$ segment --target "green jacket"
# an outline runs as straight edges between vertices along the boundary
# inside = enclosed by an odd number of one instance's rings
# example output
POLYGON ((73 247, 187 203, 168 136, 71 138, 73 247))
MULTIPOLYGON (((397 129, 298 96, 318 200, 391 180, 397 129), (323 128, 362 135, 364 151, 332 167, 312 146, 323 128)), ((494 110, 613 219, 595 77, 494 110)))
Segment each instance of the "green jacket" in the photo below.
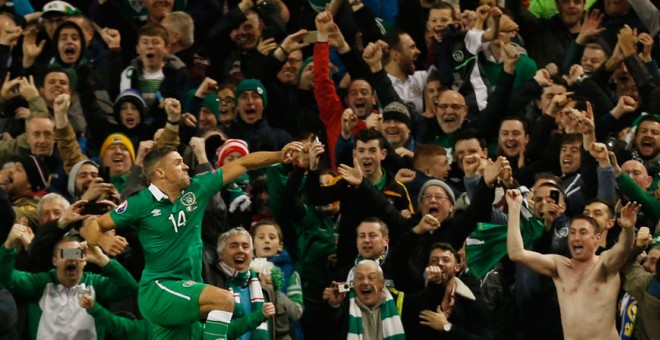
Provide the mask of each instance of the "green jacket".
POLYGON ((134 320, 118 316, 109 311, 98 303, 95 303, 93 307, 86 312, 94 317, 96 323, 104 326, 107 333, 114 337, 112 338, 128 340, 139 340, 150 339, 152 334, 152 327, 146 320, 140 319, 136 319, 134 320))
MULTIPOLYGON (((37 339, 38 328, 42 315, 40 302, 50 297, 44 295, 50 287, 59 285, 56 269, 40 273, 30 273, 14 270, 14 264, 17 252, 15 248, 9 249, 0 245, 0 284, 6 288, 17 298, 25 300, 29 303, 28 310, 29 315, 28 320, 29 334, 32 339, 37 339)), ((106 304, 137 296, 137 283, 127 270, 114 260, 110 260, 108 264, 102 268, 103 275, 93 274, 84 272, 81 279, 80 283, 94 288, 95 298, 99 303, 106 304)), ((104 325, 94 322, 98 339, 103 340, 105 335, 104 325)))
POLYGON ((660 218, 660 200, 657 200, 654 196, 640 188, 638 184, 630 177, 626 173, 621 173, 616 179, 617 186, 620 192, 630 200, 641 204, 641 211, 653 221, 658 221, 660 218))

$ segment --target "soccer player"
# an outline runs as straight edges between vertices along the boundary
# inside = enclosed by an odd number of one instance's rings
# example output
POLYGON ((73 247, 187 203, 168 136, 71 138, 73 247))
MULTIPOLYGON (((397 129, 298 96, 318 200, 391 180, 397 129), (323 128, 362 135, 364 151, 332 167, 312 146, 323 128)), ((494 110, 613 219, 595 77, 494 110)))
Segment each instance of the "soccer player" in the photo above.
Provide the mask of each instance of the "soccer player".
MULTIPOLYGON (((255 152, 213 171, 198 175, 191 179, 181 156, 175 149, 160 147, 151 150, 144 160, 144 170, 150 185, 122 203, 114 210, 99 217, 87 219, 81 233, 90 245, 100 245, 110 256, 120 253, 127 244, 124 238, 105 233, 115 228, 132 227, 136 230, 145 253, 145 267, 139 287, 138 303, 145 319, 154 325, 154 339, 183 339, 198 338, 202 327, 198 321, 205 315, 207 320, 203 331, 204 339, 225 339, 233 308, 233 296, 228 291, 202 283, 202 255, 201 222, 208 199, 222 188, 224 183, 228 183, 250 170, 283 161, 288 162, 294 153, 303 149, 298 141, 285 146, 281 152, 255 152)), ((181 110, 178 100, 167 98, 164 105, 167 110, 181 110)))

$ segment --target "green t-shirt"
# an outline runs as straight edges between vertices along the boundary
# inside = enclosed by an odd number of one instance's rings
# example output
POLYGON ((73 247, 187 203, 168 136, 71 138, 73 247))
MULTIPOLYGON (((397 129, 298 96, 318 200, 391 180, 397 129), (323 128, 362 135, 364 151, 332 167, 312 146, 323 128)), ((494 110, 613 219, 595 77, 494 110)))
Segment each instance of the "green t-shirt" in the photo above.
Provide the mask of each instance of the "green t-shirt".
POLYGON ((144 251, 145 261, 145 267, 140 284, 145 284, 157 279, 164 280, 192 280, 198 282, 202 282, 202 252, 203 246, 201 236, 202 220, 206 204, 211 196, 222 188, 223 182, 223 175, 222 170, 218 169, 193 177, 190 186, 184 190, 174 204, 164 193, 153 184, 130 197, 109 214, 118 228, 131 227, 135 229, 144 251))

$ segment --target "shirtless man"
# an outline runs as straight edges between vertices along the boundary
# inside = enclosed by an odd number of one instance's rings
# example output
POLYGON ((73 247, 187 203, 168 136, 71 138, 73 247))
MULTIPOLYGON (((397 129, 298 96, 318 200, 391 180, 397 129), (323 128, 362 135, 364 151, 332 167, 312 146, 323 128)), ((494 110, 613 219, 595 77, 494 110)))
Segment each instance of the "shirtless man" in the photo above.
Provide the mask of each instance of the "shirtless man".
POLYGON ((602 237, 598 223, 592 218, 585 216, 577 216, 573 218, 569 230, 568 243, 572 259, 553 254, 544 255, 524 249, 523 241, 520 230, 520 212, 522 197, 518 190, 508 190, 506 196, 509 209, 507 244, 507 250, 511 260, 522 264, 544 275, 552 277, 558 294, 564 338, 568 340, 589 339, 619 339, 615 326, 615 314, 616 300, 620 285, 619 270, 625 263, 634 240, 633 229, 640 206, 636 203, 628 203, 623 209, 618 221, 622 230, 618 242, 610 249, 598 256, 594 255, 602 237))

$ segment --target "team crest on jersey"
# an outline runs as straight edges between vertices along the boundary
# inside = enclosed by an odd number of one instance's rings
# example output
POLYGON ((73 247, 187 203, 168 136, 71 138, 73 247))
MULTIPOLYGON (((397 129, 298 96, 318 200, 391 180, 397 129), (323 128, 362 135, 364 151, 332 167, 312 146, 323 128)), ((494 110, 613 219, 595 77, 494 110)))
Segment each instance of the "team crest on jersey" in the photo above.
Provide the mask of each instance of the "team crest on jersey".
POLYGON ((116 213, 121 214, 125 212, 127 207, 127 201, 125 200, 115 209, 116 213))
POLYGON ((187 192, 181 199, 181 203, 187 206, 191 206, 196 203, 196 198, 193 192, 187 192))
POLYGON ((161 210, 159 209, 155 209, 151 211, 152 216, 155 217, 162 215, 161 214, 161 210))
POLYGON ((193 286, 195 282, 190 280, 183 282, 183 287, 187 288, 193 286))
POLYGON ((452 52, 452 58, 457 62, 461 62, 465 59, 463 51, 459 50, 452 52))

